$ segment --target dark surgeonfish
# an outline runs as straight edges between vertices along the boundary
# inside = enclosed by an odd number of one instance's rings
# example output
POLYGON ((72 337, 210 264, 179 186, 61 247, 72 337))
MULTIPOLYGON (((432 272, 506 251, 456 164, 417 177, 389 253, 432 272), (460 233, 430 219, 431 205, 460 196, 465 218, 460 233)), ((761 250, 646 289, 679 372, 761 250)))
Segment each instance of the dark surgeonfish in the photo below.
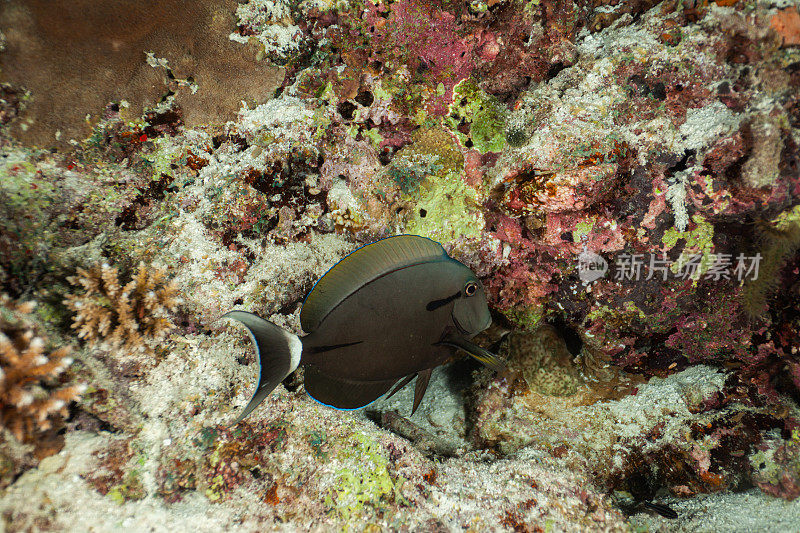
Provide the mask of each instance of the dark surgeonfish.
POLYGON ((447 361, 458 347, 492 369, 504 367, 496 355, 468 341, 488 327, 491 319, 482 285, 468 267, 449 257, 439 242, 413 235, 401 235, 384 239, 357 249, 334 266, 319 280, 306 298, 300 314, 301 326, 307 335, 299 337, 253 314, 242 311, 230 311, 222 317, 238 320, 247 327, 258 353, 260 376, 254 396, 234 423, 238 423, 257 407, 281 381, 300 366, 304 366, 305 389, 311 397, 323 404, 340 409, 357 409, 369 404, 397 385, 392 394, 417 377, 413 413, 422 399, 433 369, 447 361))

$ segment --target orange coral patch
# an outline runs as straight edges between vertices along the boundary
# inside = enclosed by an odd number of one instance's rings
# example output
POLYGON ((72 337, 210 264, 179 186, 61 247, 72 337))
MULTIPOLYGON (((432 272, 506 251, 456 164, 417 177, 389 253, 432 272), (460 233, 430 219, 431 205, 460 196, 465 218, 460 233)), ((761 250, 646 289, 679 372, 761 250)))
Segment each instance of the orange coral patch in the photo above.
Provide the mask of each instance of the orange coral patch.
POLYGON ((775 30, 781 38, 783 47, 800 45, 800 14, 797 9, 788 8, 778 11, 771 19, 770 24, 771 28, 775 30))

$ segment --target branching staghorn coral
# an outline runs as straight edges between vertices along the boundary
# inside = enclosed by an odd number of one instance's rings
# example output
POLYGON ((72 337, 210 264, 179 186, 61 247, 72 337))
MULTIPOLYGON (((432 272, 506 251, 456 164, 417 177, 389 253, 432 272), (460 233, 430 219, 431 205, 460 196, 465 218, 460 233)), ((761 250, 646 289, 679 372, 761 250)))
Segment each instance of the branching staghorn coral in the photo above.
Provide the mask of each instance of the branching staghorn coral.
POLYGON ((78 336, 94 346, 110 346, 128 351, 148 351, 147 340, 162 340, 173 325, 165 315, 176 308, 179 301, 177 297, 178 288, 176 284, 165 280, 166 270, 148 268, 141 262, 134 279, 122 286, 118 277, 118 269, 105 264, 98 264, 87 270, 78 268, 78 276, 69 277, 70 283, 84 289, 83 294, 66 296, 65 304, 75 313, 72 328, 78 330, 78 336))
POLYGON ((36 305, 32 302, 14 304, 7 295, 0 295, 0 421, 20 442, 33 442, 39 433, 56 428, 67 415, 67 403, 77 399, 86 389, 84 383, 58 388, 55 381, 72 362, 69 346, 64 346, 46 355, 44 338, 36 335, 32 326, 24 319, 36 305))

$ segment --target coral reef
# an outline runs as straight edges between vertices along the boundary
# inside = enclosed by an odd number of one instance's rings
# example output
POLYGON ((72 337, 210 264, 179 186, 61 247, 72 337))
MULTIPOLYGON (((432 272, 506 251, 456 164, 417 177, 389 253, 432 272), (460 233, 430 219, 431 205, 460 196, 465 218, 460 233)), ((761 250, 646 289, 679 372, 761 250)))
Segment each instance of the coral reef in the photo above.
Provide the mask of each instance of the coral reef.
POLYGON ((796 431, 788 442, 781 439, 766 439, 758 446, 758 450, 749 458, 754 471, 754 483, 766 493, 792 500, 800 496, 800 485, 798 477, 800 473, 800 449, 798 449, 798 437, 796 431))
POLYGON ((168 317, 164 316, 175 310, 178 304, 178 286, 165 280, 166 270, 148 268, 140 261, 137 272, 131 281, 122 286, 118 278, 118 269, 105 263, 97 264, 88 270, 78 269, 78 275, 67 278, 71 284, 82 289, 82 294, 69 294, 64 302, 74 314, 72 328, 77 330, 78 337, 93 345, 121 348, 128 352, 150 349, 148 344, 162 340, 173 326, 168 317))
POLYGON ((749 281, 743 286, 742 297, 743 307, 748 314, 757 316, 764 312, 767 306, 767 298, 777 287, 780 281, 779 274, 785 262, 793 256, 800 247, 800 209, 796 208, 791 211, 784 212, 782 216, 772 224, 765 224, 762 233, 761 239, 763 243, 761 249, 762 258, 758 278, 749 281))
POLYGON ((508 341, 509 366, 504 373, 489 381, 479 381, 474 387, 475 414, 471 438, 480 447, 494 447, 506 455, 533 444, 590 472, 597 481, 611 490, 631 492, 638 501, 648 501, 662 488, 682 497, 756 484, 772 494, 795 499, 795 419, 798 407, 785 397, 766 404, 758 398, 755 387, 744 386, 732 376, 698 364, 664 379, 654 378, 643 384, 637 376, 618 375, 613 381, 593 382, 575 375, 576 366, 565 353, 566 347, 549 326, 527 335, 518 334, 508 341), (557 363, 557 371, 540 372, 557 363), (792 434, 788 442, 779 437, 792 434), (767 433, 779 436, 763 439, 767 433), (618 400, 598 402, 598 398, 618 400))
POLYGON ((124 31, 115 22, 143 10, 116 2, 78 16, 82 5, 9 2, 0 14, 4 84, 0 96, 0 287, 14 299, 39 301, 29 327, 20 308, 4 299, 3 326, 17 359, 28 353, 68 358, 33 341, 45 332, 55 346, 79 345, 69 370, 31 382, 38 395, 68 389, 73 378, 89 385, 79 402, 47 419, 64 437, 63 453, 38 461, 62 446, 43 437, 22 444, 10 435, 0 446, 0 514, 7 529, 76 529, 90 512, 98 530, 119 527, 185 530, 339 529, 520 531, 766 529, 761 513, 789 531, 800 524, 797 432, 800 428, 800 214, 800 56, 797 2, 759 0, 591 2, 481 0, 437 3, 414 0, 331 2, 164 3, 124 31), (297 334, 303 298, 330 267, 359 245, 400 232, 433 237, 477 273, 486 291, 496 325, 474 340, 507 358, 507 368, 496 375, 459 355, 433 375, 423 405, 409 417, 411 386, 354 414, 332 411, 304 395, 302 370, 291 376, 242 424, 228 427, 250 397, 257 370, 249 340, 218 317, 234 307, 254 312, 297 334), (645 514, 661 505, 675 510, 677 519, 645 514), (53 151, 30 146, 50 142, 56 129, 63 132, 53 151), (100 83, 108 67, 130 76, 100 83))
POLYGON ((64 445, 63 432, 69 415, 68 406, 87 390, 87 385, 80 383, 72 383, 66 370, 72 363, 71 346, 63 346, 54 350, 48 350, 48 343, 33 319, 34 302, 15 302, 5 294, 0 294, 0 488, 8 487, 23 471, 36 466, 40 460, 58 452, 64 445))
POLYGON ((14 303, 4 293, 0 298, 2 312, 0 326, 0 413, 3 428, 8 429, 20 442, 33 442, 44 432, 52 432, 63 426, 63 421, 67 414, 67 405, 78 398, 86 390, 86 386, 80 384, 60 387, 57 379, 72 362, 69 345, 47 353, 44 339, 36 334, 32 326, 25 318, 35 307, 34 302, 14 303))
POLYGON ((521 368, 516 377, 521 377, 529 389, 551 396, 569 396, 574 394, 582 381, 578 368, 572 361, 573 358, 563 341, 552 327, 545 325, 538 329, 534 335, 511 333, 507 336, 499 352, 508 359, 516 359, 521 352, 528 356, 521 359, 521 368))

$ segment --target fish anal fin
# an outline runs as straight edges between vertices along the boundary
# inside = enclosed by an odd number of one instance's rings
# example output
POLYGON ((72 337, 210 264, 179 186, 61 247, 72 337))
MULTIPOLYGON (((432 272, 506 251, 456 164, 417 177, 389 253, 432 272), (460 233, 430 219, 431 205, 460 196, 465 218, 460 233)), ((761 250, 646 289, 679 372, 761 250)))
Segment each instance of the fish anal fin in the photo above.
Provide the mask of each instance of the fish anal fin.
POLYGON ((413 406, 411 415, 413 416, 424 396, 432 373, 432 369, 426 369, 417 373, 417 380, 415 386, 415 393, 413 406))
POLYGON ((337 409, 350 410, 365 407, 384 394, 397 382, 396 378, 387 380, 375 381, 357 381, 330 376, 320 371, 313 365, 306 365, 304 373, 304 383, 306 391, 312 398, 320 403, 337 409))

